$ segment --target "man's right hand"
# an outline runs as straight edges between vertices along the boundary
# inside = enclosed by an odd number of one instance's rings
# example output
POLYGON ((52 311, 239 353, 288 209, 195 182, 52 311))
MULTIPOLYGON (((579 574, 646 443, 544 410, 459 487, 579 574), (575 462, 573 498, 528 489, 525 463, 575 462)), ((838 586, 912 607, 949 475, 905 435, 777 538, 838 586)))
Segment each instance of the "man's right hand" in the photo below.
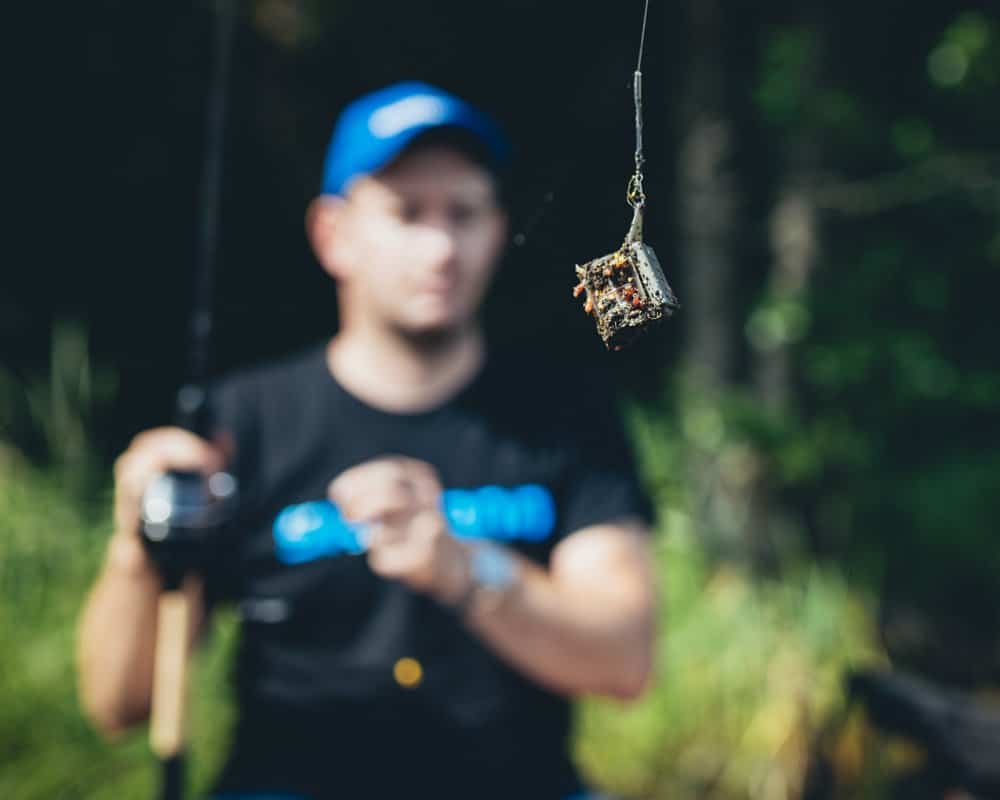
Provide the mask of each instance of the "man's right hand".
POLYGON ((226 459, 224 451, 218 444, 207 441, 181 428, 164 427, 149 430, 139 434, 133 439, 128 448, 116 461, 114 470, 115 480, 114 521, 116 535, 135 536, 139 532, 141 500, 146 489, 157 475, 170 471, 200 472, 207 476, 224 469, 226 459))
MULTIPOLYGON (((99 730, 111 736, 146 718, 149 712, 152 693, 160 579, 139 536, 142 496, 156 475, 171 471, 196 471, 208 475, 221 470, 226 460, 224 448, 178 428, 159 428, 140 433, 115 463, 114 533, 110 538, 104 566, 89 595, 81 615, 78 636, 79 681, 82 706, 99 730)), ((198 583, 191 583, 189 630, 194 634, 202 625, 204 609, 197 598, 198 583)))

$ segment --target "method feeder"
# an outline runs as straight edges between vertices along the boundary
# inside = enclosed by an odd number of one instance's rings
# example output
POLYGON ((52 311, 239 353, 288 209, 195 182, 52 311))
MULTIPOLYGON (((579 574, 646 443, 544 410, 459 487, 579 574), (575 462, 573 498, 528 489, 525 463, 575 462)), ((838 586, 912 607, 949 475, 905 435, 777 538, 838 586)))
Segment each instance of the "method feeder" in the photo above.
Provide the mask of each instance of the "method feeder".
POLYGON ((649 1, 645 1, 638 61, 633 78, 636 135, 635 168, 628 184, 626 200, 633 210, 633 219, 622 246, 615 252, 574 267, 578 281, 572 292, 575 298, 585 294, 584 311, 594 316, 598 332, 607 349, 619 351, 655 323, 671 315, 680 305, 667 281, 653 249, 643 241, 643 215, 646 202, 643 169, 642 61, 649 1))

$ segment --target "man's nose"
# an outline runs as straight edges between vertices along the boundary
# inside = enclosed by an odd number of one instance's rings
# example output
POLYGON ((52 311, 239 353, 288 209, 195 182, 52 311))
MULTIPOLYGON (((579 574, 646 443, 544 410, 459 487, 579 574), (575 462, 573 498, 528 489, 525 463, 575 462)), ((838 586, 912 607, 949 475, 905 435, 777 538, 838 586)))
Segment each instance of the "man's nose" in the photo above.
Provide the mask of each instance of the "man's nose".
POLYGON ((455 235, 452 227, 446 220, 434 221, 426 221, 421 224, 421 250, 428 261, 432 262, 436 265, 445 266, 450 265, 455 257, 456 249, 455 235))

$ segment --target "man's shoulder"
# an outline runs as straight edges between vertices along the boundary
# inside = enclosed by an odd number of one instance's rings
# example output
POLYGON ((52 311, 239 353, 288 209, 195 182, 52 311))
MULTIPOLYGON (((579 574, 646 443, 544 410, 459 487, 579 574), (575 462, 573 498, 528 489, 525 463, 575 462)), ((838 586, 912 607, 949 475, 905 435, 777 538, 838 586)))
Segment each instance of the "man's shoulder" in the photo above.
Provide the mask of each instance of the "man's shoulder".
POLYGON ((323 361, 325 349, 325 342, 298 349, 292 352, 271 358, 225 372, 213 383, 213 391, 223 394, 256 394, 273 389, 280 390, 294 384, 298 384, 305 378, 313 373, 323 374, 317 368, 323 361))
POLYGON ((574 439, 578 439, 582 427, 591 421, 617 415, 617 394, 611 378, 608 373, 598 368, 583 368, 555 355, 543 353, 502 353, 491 355, 486 392, 492 402, 521 417, 533 419, 538 426, 554 432, 569 434, 574 439))
POLYGON ((210 387, 211 402, 217 420, 223 424, 255 426, 259 424, 261 414, 270 414, 278 403, 283 408, 297 399, 313 394, 308 388, 322 373, 324 346, 320 344, 300 349, 294 352, 229 371, 213 381, 210 387))

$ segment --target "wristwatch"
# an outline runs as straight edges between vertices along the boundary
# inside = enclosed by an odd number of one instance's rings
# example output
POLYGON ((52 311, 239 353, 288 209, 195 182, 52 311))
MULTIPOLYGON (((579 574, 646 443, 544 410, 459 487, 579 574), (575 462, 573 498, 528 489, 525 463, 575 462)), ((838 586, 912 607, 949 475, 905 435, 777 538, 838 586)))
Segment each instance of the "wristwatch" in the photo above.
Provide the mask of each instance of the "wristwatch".
POLYGON ((461 616, 466 616, 474 609, 480 609, 491 612, 498 608, 515 587, 519 579, 519 571, 516 559, 507 548, 489 541, 478 541, 470 544, 468 562, 470 581, 469 587, 454 607, 461 616))

